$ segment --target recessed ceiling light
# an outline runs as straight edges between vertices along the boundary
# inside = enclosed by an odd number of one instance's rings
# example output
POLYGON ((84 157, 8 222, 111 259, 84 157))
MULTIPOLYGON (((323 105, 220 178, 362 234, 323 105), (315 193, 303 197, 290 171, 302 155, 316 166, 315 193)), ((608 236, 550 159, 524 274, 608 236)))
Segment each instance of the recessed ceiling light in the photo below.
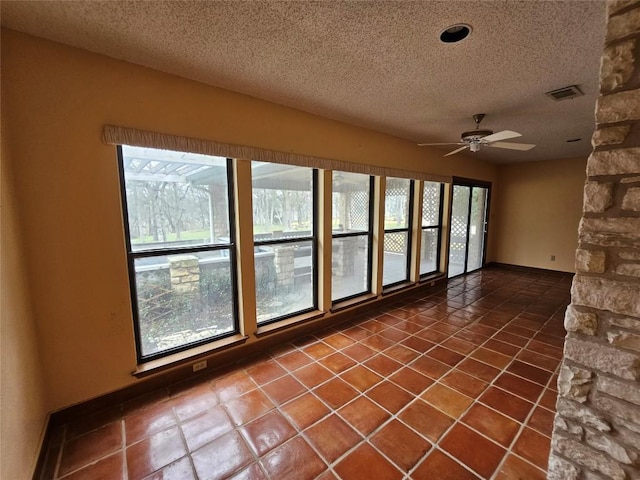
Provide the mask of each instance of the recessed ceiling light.
POLYGON ((466 38, 470 34, 471 30, 471 26, 464 24, 456 24, 448 27, 440 33, 440 40, 444 43, 455 43, 460 41, 466 38))
POLYGON ((581 138, 571 138, 566 140, 567 143, 571 143, 578 142, 582 140, 581 138))

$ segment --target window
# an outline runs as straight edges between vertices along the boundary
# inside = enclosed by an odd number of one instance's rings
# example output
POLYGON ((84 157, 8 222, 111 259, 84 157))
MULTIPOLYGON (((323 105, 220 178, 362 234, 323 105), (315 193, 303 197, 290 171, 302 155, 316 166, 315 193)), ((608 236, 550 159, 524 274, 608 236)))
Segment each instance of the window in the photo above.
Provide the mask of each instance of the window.
POLYGON ((253 219, 255 262, 257 318, 258 326, 317 309, 316 248, 316 197, 317 171, 310 168, 254 161, 251 166, 252 170, 253 219))
POLYGON ((235 250, 231 159, 148 148, 122 146, 118 148, 129 271, 138 357, 138 361, 146 361, 227 336, 238 332, 236 293, 235 250))
POLYGON ((441 231, 442 213, 443 185, 440 183, 424 181, 423 190, 422 213, 422 228, 420 258, 420 275, 426 275, 437 272, 439 268, 439 262, 441 231))
POLYGON ((385 196, 383 281, 383 286, 389 286, 409 280, 410 253, 413 191, 414 182, 408 179, 400 178, 387 178, 385 196))
POLYGON ((332 302, 343 300, 371 292, 371 267, 372 211, 373 177, 362 174, 334 171, 332 181, 332 302))

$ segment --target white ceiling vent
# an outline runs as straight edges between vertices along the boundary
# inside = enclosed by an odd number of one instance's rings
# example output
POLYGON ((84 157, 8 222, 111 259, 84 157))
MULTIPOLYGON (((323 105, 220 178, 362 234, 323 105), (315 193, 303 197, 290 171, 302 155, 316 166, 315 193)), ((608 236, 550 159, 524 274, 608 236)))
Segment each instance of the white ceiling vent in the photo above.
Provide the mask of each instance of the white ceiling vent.
POLYGON ((560 101, 564 100, 571 99, 584 95, 583 93, 577 85, 569 86, 547 92, 544 94, 556 101, 560 101))

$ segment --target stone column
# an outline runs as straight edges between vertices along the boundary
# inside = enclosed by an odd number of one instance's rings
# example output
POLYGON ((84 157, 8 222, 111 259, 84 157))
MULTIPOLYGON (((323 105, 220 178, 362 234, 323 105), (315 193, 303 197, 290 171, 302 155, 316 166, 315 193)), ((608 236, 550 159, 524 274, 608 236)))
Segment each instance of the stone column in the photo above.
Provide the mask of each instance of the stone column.
POLYGON ((565 316, 566 337, 564 355, 558 382, 559 395, 550 456, 548 478, 553 480, 606 479, 620 480, 640 478, 640 222, 640 6, 640 0, 617 0, 608 3, 607 39, 601 67, 600 95, 596 109, 597 128, 592 140, 594 150, 587 163, 587 179, 584 191, 584 211, 579 230, 579 245, 576 254, 576 273, 572 287, 572 299, 565 316))
POLYGON ((197 257, 192 255, 178 255, 169 258, 170 268, 170 274, 172 290, 177 293, 195 295, 200 293, 200 272, 199 261, 197 257))
POLYGON ((274 248, 274 260, 278 287, 286 291, 288 291, 292 289, 294 285, 294 272, 295 268, 294 264, 295 252, 295 246, 278 246, 274 248))
POLYGON ((333 243, 333 250, 332 254, 333 258, 333 272, 335 275, 344 277, 353 275, 355 270, 355 260, 357 245, 357 237, 336 238, 333 243))

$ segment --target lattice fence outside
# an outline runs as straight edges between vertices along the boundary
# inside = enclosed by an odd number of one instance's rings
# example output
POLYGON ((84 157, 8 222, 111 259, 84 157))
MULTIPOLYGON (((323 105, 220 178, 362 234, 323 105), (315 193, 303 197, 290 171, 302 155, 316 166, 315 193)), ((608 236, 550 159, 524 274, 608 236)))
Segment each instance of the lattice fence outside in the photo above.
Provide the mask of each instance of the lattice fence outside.
POLYGON ((394 253, 406 253, 407 237, 407 232, 391 232, 389 233, 385 233, 384 238, 384 251, 394 253))
POLYGON ((440 198, 441 184, 434 182, 425 182, 423 192, 423 209, 422 214, 423 226, 434 226, 439 224, 440 202, 440 198))
POLYGON ((350 212, 351 224, 350 228, 356 230, 368 230, 369 214, 369 193, 366 191, 355 191, 351 192, 350 205, 350 212))

